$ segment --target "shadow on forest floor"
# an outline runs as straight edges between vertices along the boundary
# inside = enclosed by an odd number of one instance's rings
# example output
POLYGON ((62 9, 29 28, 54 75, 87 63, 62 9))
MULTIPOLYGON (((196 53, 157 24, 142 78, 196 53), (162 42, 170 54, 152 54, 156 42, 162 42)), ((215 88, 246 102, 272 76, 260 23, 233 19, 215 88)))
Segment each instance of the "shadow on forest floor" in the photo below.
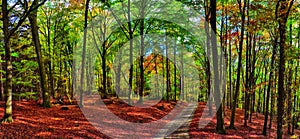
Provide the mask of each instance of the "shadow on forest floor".
MULTIPOLYGON (((77 105, 54 105, 50 108, 43 108, 33 101, 25 102, 13 101, 13 114, 14 122, 9 124, 5 123, 0 125, 0 138, 39 138, 43 137, 60 138, 109 138, 95 128, 87 119, 77 105), (66 110, 62 107, 67 107, 67 110, 66 110)), ((197 128, 197 124, 203 110, 205 103, 199 103, 199 106, 196 111, 190 127, 190 137, 195 138, 248 138, 275 138, 276 134, 275 123, 273 125, 271 132, 268 133, 268 137, 261 135, 263 124, 264 115, 258 114, 258 118, 254 113, 252 123, 248 123, 248 127, 243 127, 243 111, 238 109, 237 110, 235 126, 236 126, 237 130, 227 129, 227 135, 220 135, 216 133, 215 129, 216 117, 203 129, 197 128)), ((151 122, 160 119, 173 109, 176 103, 171 103, 161 102, 156 105, 146 109, 135 108, 127 105, 117 100, 106 100, 107 107, 115 114, 121 118, 133 122, 151 122)), ((225 124, 227 128, 229 125, 230 115, 230 111, 226 109, 225 124)), ((0 102, 0 117, 3 117, 4 107, 4 102, 0 102)), ((299 130, 296 130, 296 134, 300 134, 299 130)))
MULTIPOLYGON (((231 110, 227 108, 226 109, 224 121, 226 129, 226 134, 224 135, 217 134, 216 129, 215 130, 217 120, 215 115, 213 119, 205 128, 199 128, 198 124, 203 111, 206 104, 204 103, 199 103, 199 106, 195 113, 193 120, 190 126, 190 136, 193 138, 251 138, 255 139, 260 138, 264 139, 265 138, 276 138, 276 127, 277 123, 273 121, 271 130, 267 129, 267 136, 262 135, 264 120, 264 115, 260 114, 253 113, 252 118, 252 123, 249 123, 249 119, 248 122, 247 127, 244 126, 244 111, 240 109, 236 109, 235 126, 236 129, 229 129, 231 114, 231 110)), ((285 128, 284 133, 284 138, 289 138, 292 136, 288 135, 287 136, 287 131, 285 128)), ((295 130, 295 135, 300 136, 300 132, 299 130, 295 130)))

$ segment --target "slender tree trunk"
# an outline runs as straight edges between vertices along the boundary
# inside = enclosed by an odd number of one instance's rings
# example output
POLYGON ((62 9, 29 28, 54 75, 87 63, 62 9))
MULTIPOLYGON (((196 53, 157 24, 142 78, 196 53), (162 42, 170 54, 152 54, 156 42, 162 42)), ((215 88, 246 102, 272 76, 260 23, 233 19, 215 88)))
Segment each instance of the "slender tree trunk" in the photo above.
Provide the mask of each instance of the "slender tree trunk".
MULTIPOLYGON (((244 93, 245 93, 245 101, 244 106, 245 104, 244 108, 245 106, 244 115, 244 126, 247 126, 247 122, 249 109, 249 98, 250 82, 249 84, 250 80, 250 73, 249 75, 250 69, 250 58, 251 52, 250 54, 251 49, 250 46, 251 48, 249 41, 249 34, 247 31, 246 38, 246 49, 247 47, 246 52, 246 85, 245 87, 246 89, 244 93)), ((248 14, 248 9, 247 12, 248 14)))
MULTIPOLYGON (((287 108, 288 106, 287 111, 287 118, 288 130, 288 134, 291 134, 291 128, 292 112, 292 67, 289 67, 293 65, 293 62, 291 58, 288 62, 288 67, 289 71, 287 77, 287 108)), ((292 24, 290 24, 290 46, 292 46, 292 24)), ((287 52, 290 53, 291 53, 291 51, 287 52)))
MULTIPOLYGON (((296 96, 297 91, 296 93, 297 90, 294 91, 293 105, 293 109, 292 124, 292 134, 294 134, 294 130, 296 125, 297 125, 296 118, 296 114, 294 113, 298 112, 296 110, 297 105, 296 107, 297 100, 296 102, 297 98, 297 94, 296 96)), ((299 64, 299 59, 297 62, 297 66, 295 68, 294 84, 295 85, 297 85, 298 82, 297 81, 298 70, 299 64)), ((298 39, 297 43, 298 45, 298 53, 300 53, 299 47, 300 43, 300 29, 299 27, 298 34, 298 39)))
MULTIPOLYGON (((103 96, 102 94, 103 98, 107 98, 108 94, 107 87, 107 78, 106 63, 106 41, 103 41, 105 42, 102 45, 102 52, 103 50, 101 57, 101 61, 102 65, 101 63, 102 71, 102 89, 103 89, 101 93, 103 94, 103 96)), ((102 35, 104 36, 103 39, 105 40, 105 35, 105 34, 102 35)))
POLYGON ((253 122, 252 121, 252 116, 255 110, 255 98, 256 100, 255 93, 255 89, 253 87, 255 84, 255 78, 257 78, 253 76, 255 76, 255 70, 256 64, 255 66, 256 60, 256 51, 255 53, 256 45, 256 35, 254 35, 252 40, 253 40, 252 49, 252 55, 251 64, 250 68, 251 66, 250 79, 250 88, 252 91, 251 90, 252 94, 252 101, 250 113, 250 119, 249 123, 253 122))
POLYGON ((210 10, 208 5, 208 1, 205 0, 204 5, 205 3, 205 19, 206 21, 204 25, 205 26, 206 38, 207 51, 206 64, 206 77, 207 89, 208 103, 209 111, 209 115, 212 116, 212 98, 210 97, 211 91, 211 73, 210 64, 211 60, 209 56, 211 55, 211 38, 210 33, 209 22, 210 10))
POLYGON ((167 97, 166 95, 167 102, 169 102, 169 97, 171 90, 170 75, 170 65, 168 53, 169 50, 168 49, 169 45, 168 47, 169 43, 168 45, 167 28, 166 30, 166 71, 167 85, 167 91, 166 89, 167 93, 167 97))
POLYGON ((234 96, 233 100, 233 104, 231 116, 230 125, 229 127, 234 129, 235 115, 236 108, 238 96, 239 96, 240 84, 240 78, 242 62, 242 52, 243 46, 244 34, 245 26, 244 28, 245 22, 245 7, 247 0, 244 0, 244 5, 243 7, 241 1, 239 1, 239 8, 240 10, 242 23, 241 24, 241 34, 239 44, 239 51, 238 55, 239 55, 238 61, 237 78, 236 83, 236 87, 234 96))
MULTIPOLYGON (((5 97, 4 92, 3 84, 2 80, 3 76, 2 72, 0 72, 0 100, 2 101, 6 100, 3 98, 5 97)), ((3 66, 1 61, 0 64, 0 70, 3 70, 3 66)), ((0 55, 0 60, 2 60, 2 58, 0 55)))
MULTIPOLYGON (((165 81, 165 70, 164 57, 162 57, 162 70, 163 78, 163 82, 165 81)), ((163 83, 162 86, 163 86, 162 89, 162 94, 161 94, 163 99, 165 100, 164 92, 166 91, 165 88, 165 84, 163 83)))
POLYGON ((50 94, 51 94, 53 98, 55 98, 54 83, 53 73, 52 68, 52 63, 51 48, 51 30, 50 32, 51 26, 50 17, 47 17, 47 42, 49 57, 48 67, 49 71, 49 82, 50 92, 51 90, 50 94))
POLYGON ((133 78, 133 39, 132 41, 133 37, 133 33, 131 25, 131 21, 130 6, 131 8, 130 4, 131 4, 130 0, 128 0, 128 25, 130 46, 130 62, 129 60, 130 65, 131 69, 130 67, 129 79, 129 83, 128 98, 128 103, 131 104, 131 96, 132 88, 133 86, 132 87, 133 82, 132 84, 133 78))
POLYGON ((276 93, 275 95, 276 91, 275 92, 276 87, 276 84, 277 76, 273 77, 275 78, 273 82, 272 82, 274 85, 274 90, 272 90, 271 99, 271 105, 270 114, 269 129, 273 128, 272 127, 272 124, 274 112, 274 109, 271 108, 274 108, 274 104, 275 100, 274 101, 275 97, 276 93))
POLYGON ((85 67, 86 51, 86 43, 87 29, 86 31, 88 19, 88 14, 89 4, 90 0, 87 0, 85 4, 85 11, 84 28, 84 35, 82 55, 81 68, 80 85, 80 98, 79 107, 83 108, 83 100, 84 86, 85 88, 84 83, 85 85, 84 79, 85 67))
POLYGON ((215 105, 219 107, 217 111, 217 124, 216 128, 217 132, 221 134, 225 134, 226 133, 224 123, 223 107, 221 99, 222 99, 221 94, 221 86, 223 86, 219 84, 221 80, 220 79, 218 56, 217 48, 216 29, 216 0, 210 0, 211 7, 210 12, 211 10, 211 18, 210 22, 212 30, 211 35, 211 40, 212 48, 214 73, 214 91, 215 101, 215 105))
POLYGON ((232 99, 233 101, 233 94, 232 96, 233 92, 233 88, 232 85, 233 87, 232 83, 233 85, 232 80, 232 56, 231 52, 232 54, 231 45, 231 41, 229 41, 229 76, 230 88, 230 92, 229 90, 230 94, 229 97, 230 95, 230 109, 232 109, 233 103, 232 99))
POLYGON ((176 44, 174 44, 174 53, 173 51, 174 59, 174 100, 176 103, 176 44))
MULTIPOLYGON (((266 100, 266 95, 267 85, 264 85, 263 100, 263 105, 262 110, 263 110, 262 112, 265 116, 265 108, 266 102, 265 98, 266 100)), ((264 74, 264 82, 268 81, 267 80, 267 71, 266 60, 264 60, 264 65, 265 69, 264 74)))
POLYGON ((185 100, 185 87, 184 82, 185 84, 184 79, 185 79, 184 74, 184 69, 183 54, 183 48, 180 48, 181 53, 180 56, 180 71, 181 69, 180 76, 180 90, 182 98, 182 100, 185 100))
POLYGON ((158 74, 157 63, 158 65, 157 60, 158 54, 155 54, 155 67, 154 65, 155 72, 156 78, 155 76, 156 81, 155 86, 155 90, 157 93, 157 98, 161 97, 160 96, 160 91, 158 87, 159 84, 158 79, 158 74))
POLYGON ((267 136, 267 124, 269 112, 269 106, 270 94, 272 83, 273 76, 274 70, 274 66, 277 50, 276 52, 277 46, 277 42, 278 40, 276 35, 274 42, 272 54, 270 72, 269 77, 269 81, 267 89, 267 93, 265 105, 265 111, 264 109, 265 115, 264 124, 263 131, 263 135, 267 136))
MULTIPOLYGON (((139 103, 143 103, 143 99, 144 93, 143 95, 144 89, 144 20, 146 19, 141 19, 140 29, 141 41, 140 57, 139 69, 140 67, 140 79, 139 94, 139 103)), ((142 14, 141 17, 144 18, 144 14, 143 13, 145 11, 142 11, 142 14)))

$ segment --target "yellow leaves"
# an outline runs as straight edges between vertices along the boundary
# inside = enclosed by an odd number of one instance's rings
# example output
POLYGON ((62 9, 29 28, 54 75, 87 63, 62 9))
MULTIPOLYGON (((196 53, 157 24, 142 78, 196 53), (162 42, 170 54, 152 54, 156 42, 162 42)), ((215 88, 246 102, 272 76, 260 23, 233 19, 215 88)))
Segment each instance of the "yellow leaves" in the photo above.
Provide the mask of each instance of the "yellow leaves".
POLYGON ((268 32, 264 31, 263 34, 263 38, 270 38, 270 34, 268 32))

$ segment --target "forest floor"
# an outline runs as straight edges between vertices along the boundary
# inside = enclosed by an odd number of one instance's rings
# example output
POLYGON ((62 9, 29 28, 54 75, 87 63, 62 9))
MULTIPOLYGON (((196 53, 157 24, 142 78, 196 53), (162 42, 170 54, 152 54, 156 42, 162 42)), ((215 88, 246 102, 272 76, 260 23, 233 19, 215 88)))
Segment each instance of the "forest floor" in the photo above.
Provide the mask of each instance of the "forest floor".
MULTIPOLYGON (((47 137, 54 138, 108 138, 91 124, 84 115, 79 107, 75 104, 54 105, 50 108, 42 108, 36 101, 13 101, 13 114, 14 122, 9 124, 6 123, 0 124, 0 138, 43 138, 47 137)), ((264 116, 260 114, 253 114, 252 123, 248 123, 248 127, 243 127, 243 111, 238 108, 236 112, 236 119, 235 124, 236 130, 228 129, 230 118, 230 110, 226 109, 226 113, 224 121, 226 126, 226 135, 217 134, 215 130, 216 121, 216 117, 204 128, 200 129, 198 124, 206 103, 199 103, 198 107, 195 112, 188 130, 190 138, 276 138, 276 123, 274 122, 271 130, 266 137, 261 134, 262 132, 263 122, 264 116)), ((155 106, 145 109, 136 109, 116 100, 107 100, 105 103, 110 110, 121 118, 133 122, 151 122, 160 119, 169 113, 174 107, 176 103, 172 103, 160 102, 155 106)), ((0 102, 0 117, 3 117, 4 109, 4 102, 0 102)), ((300 131, 296 130, 296 135, 300 136, 300 131)), ((291 137, 285 134, 284 138, 289 138, 291 137)))

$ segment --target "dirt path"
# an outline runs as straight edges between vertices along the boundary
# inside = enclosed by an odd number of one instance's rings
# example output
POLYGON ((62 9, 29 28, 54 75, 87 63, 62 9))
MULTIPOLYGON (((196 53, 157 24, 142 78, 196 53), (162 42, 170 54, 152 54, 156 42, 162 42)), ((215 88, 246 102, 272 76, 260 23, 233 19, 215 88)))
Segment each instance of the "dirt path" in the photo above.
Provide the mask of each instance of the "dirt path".
MULTIPOLYGON (((197 106, 197 104, 190 104, 187 108, 180 113, 181 114, 177 116, 173 122, 170 122, 170 124, 166 125, 165 128, 160 131, 160 135, 161 133, 165 133, 174 132, 164 138, 171 139, 181 138, 180 139, 186 138, 190 138, 189 133, 189 127, 193 117, 194 111, 197 106), (175 130, 176 127, 180 127, 178 128, 175 130), (172 129, 174 130, 176 131, 172 131, 172 129)), ((160 136, 159 138, 161 138, 160 136)))

